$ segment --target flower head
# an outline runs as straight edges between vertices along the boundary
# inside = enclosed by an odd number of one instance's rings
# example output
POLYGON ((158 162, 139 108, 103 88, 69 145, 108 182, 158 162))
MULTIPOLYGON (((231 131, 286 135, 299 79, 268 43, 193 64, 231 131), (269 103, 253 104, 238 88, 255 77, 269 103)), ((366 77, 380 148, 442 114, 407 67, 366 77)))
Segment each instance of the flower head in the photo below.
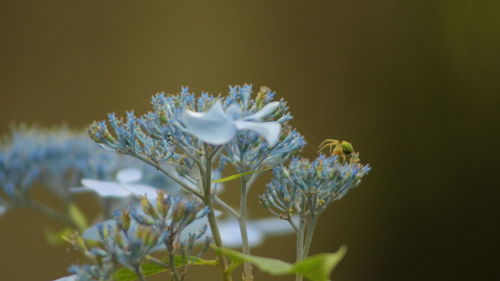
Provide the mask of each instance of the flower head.
POLYGON ((237 165, 239 169, 258 169, 264 165, 269 166, 276 165, 287 159, 289 154, 302 148, 305 143, 303 137, 285 123, 292 118, 284 101, 272 101, 274 93, 264 86, 254 99, 250 85, 231 87, 227 97, 215 96, 205 93, 196 97, 187 87, 183 87, 178 95, 156 94, 152 99, 153 110, 138 118, 131 112, 127 113, 125 118, 118 118, 113 114, 109 114, 107 121, 94 122, 88 129, 90 136, 103 147, 136 157, 158 168, 169 169, 166 173, 196 189, 198 164, 204 161, 205 145, 220 145, 225 144, 219 166, 215 168, 213 178, 218 178, 226 162, 230 162, 237 165))
POLYGON ((312 216, 316 216, 322 213, 333 201, 341 198, 351 189, 357 186, 361 180, 370 170, 370 166, 360 164, 357 154, 353 154, 348 161, 342 161, 337 155, 326 157, 328 156, 321 155, 312 162, 304 158, 294 158, 288 166, 281 165, 273 169, 273 180, 267 187, 266 191, 260 198, 262 203, 272 212, 280 217, 287 218, 295 214, 304 214, 312 216))
POLYGON ((70 196, 68 188, 77 185, 82 178, 109 179, 124 165, 129 162, 118 155, 100 150, 83 134, 64 128, 50 129, 19 127, 14 129, 10 137, 5 139, 0 146, 0 186, 13 203, 23 203, 27 198, 27 194, 33 185, 39 183, 62 199, 68 199, 70 196))
POLYGON ((239 172, 254 171, 265 169, 281 164, 294 154, 303 148, 305 141, 303 136, 290 126, 289 121, 293 118, 286 103, 283 99, 279 101, 272 101, 276 94, 266 87, 261 87, 255 97, 252 97, 252 87, 248 85, 230 87, 230 95, 226 97, 225 104, 235 109, 231 110, 237 118, 248 118, 249 115, 252 118, 266 116, 274 106, 278 105, 272 114, 262 120, 275 122, 281 124, 281 129, 276 143, 272 145, 264 138, 260 137, 259 132, 251 130, 240 130, 235 138, 224 146, 225 152, 222 157, 234 166, 239 172), (239 114, 239 112, 249 112, 249 114, 239 114), (273 107, 268 106, 273 103, 273 107))
MULTIPOLYGON (((142 197, 140 207, 131 206, 127 209, 115 211, 113 220, 103 222, 96 225, 98 239, 92 239, 85 238, 75 235, 71 238, 72 244, 90 259, 91 264, 80 266, 72 266, 69 271, 77 274, 81 280, 110 280, 113 273, 120 265, 132 269, 137 269, 148 257, 152 253, 156 251, 162 246, 166 249, 170 259, 178 257, 187 261, 192 254, 194 244, 205 235, 206 226, 181 236, 185 232, 187 227, 195 221, 204 218, 208 210, 199 203, 172 196, 159 192, 157 197, 152 201, 146 197, 142 197), (96 242, 98 242, 97 246, 89 247, 96 242), (94 240, 92 244, 88 240, 94 240)), ((210 240, 205 240, 205 250, 210 240)))

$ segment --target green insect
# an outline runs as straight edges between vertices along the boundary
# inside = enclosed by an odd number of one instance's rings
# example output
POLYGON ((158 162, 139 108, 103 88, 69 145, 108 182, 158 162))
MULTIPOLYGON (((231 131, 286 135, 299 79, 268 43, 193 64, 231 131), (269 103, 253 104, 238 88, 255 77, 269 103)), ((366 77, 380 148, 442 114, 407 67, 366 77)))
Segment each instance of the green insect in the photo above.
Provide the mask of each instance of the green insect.
POLYGON ((347 157, 351 155, 354 151, 352 144, 346 141, 342 140, 342 141, 335 139, 327 139, 321 143, 319 147, 319 151, 321 151, 325 149, 328 149, 329 153, 333 155, 338 155, 345 159, 347 157))

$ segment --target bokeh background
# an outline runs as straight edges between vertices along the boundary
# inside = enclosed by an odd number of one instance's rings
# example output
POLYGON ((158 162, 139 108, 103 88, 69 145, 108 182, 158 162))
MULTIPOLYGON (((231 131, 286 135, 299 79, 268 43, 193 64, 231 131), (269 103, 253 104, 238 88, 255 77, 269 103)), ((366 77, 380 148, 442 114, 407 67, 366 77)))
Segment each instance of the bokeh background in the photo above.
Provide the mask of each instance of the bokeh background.
MULTIPOLYGON (((498 253, 495 248, 499 233, 498 153, 499 129, 500 1, 383 0, 338 1, 190 1, 60 0, 40 1, 0 0, 0 133, 7 133, 11 122, 37 123, 48 126, 65 122, 75 128, 83 127, 111 111, 122 112, 133 108, 139 113, 149 110, 149 96, 160 91, 175 93, 185 84, 198 91, 226 92, 228 85, 247 83, 269 86, 288 101, 295 116, 294 124, 306 137, 310 145, 303 153, 312 156, 323 138, 348 139, 374 169, 362 185, 332 207, 321 219, 312 253, 334 251, 342 244, 348 245, 349 253, 332 277, 339 281, 453 280, 498 280, 498 253)), ((68 264, 81 260, 67 246, 52 248, 44 242, 43 230, 49 222, 38 214, 20 210, 0 218, 0 281, 50 280, 65 275, 68 264)), ((294 237, 270 239, 253 253, 289 260, 294 258, 294 237)), ((215 270, 195 270, 188 280, 217 280, 215 270)), ((251 207, 251 216, 264 216, 267 212, 255 202, 251 207)), ((262 192, 263 179, 252 195, 262 192)), ((262 273, 257 280, 274 280, 262 273)), ((230 191, 225 196, 230 199, 238 193, 230 191)), ((88 199, 87 210, 96 206, 88 199)))

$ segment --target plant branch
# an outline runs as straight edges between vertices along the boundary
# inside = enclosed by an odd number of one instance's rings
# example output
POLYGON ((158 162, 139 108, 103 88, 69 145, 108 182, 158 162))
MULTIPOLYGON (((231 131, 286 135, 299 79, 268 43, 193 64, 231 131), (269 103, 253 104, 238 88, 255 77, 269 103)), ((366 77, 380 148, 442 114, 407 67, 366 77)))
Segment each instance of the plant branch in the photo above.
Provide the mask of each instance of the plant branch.
POLYGON ((147 260, 152 262, 156 264, 166 268, 168 269, 169 267, 169 265, 162 261, 152 256, 147 256, 147 260))
MULTIPOLYGON (((297 232, 296 249, 296 262, 303 260, 304 248, 304 235, 305 225, 304 216, 302 215, 301 214, 299 226, 299 231, 297 232)), ((296 276, 296 281, 301 281, 304 279, 303 278, 302 274, 297 273, 296 276)))
POLYGON ((171 254, 170 255, 169 260, 169 264, 172 271, 173 277, 175 281, 181 281, 182 278, 181 277, 176 267, 175 262, 175 255, 171 254))
POLYGON ((311 246, 315 228, 316 227, 317 217, 318 216, 312 215, 308 222, 305 239, 304 251, 303 256, 305 258, 307 258, 309 254, 310 246, 311 246))
POLYGON ((239 215, 237 211, 235 210, 224 201, 216 195, 214 193, 213 198, 213 200, 215 204, 216 204, 222 208, 231 215, 237 219, 239 219, 239 215))
POLYGON ((68 225, 76 229, 78 228, 74 221, 66 214, 63 214, 45 205, 39 203, 36 201, 30 200, 27 202, 27 206, 30 207, 46 216, 59 222, 63 224, 68 225))
POLYGON ((138 277, 140 281, 146 281, 145 277, 144 276, 140 267, 141 266, 134 266, 134 271, 135 273, 138 277))
MULTIPOLYGON (((247 223, 247 185, 246 176, 242 176, 240 181, 241 185, 240 196, 240 213, 238 221, 239 223, 240 231, 242 242, 242 248, 243 254, 250 255, 250 249, 248 240, 247 223)), ((252 265, 246 261, 244 264, 244 281, 253 281, 252 265)))
POLYGON ((289 214, 288 217, 286 219, 290 224, 295 231, 296 233, 300 231, 299 230, 295 224, 289 214))
MULTIPOLYGON (((223 247, 222 241, 218 227, 214 211, 212 197, 211 189, 212 183, 211 184, 212 168, 212 156, 214 155, 215 151, 209 154, 208 148, 206 144, 204 144, 205 154, 205 162, 206 166, 204 170, 199 170, 203 180, 203 201, 205 205, 209 207, 210 211, 208 214, 208 220, 214 241, 215 245, 218 247, 223 247)), ((219 261, 219 265, 222 272, 223 278, 224 281, 232 281, 232 277, 229 271, 228 273, 229 264, 227 258, 221 254, 217 254, 217 258, 219 261)), ((220 149, 221 145, 217 148, 220 149)))
POLYGON ((190 193, 203 200, 203 196, 197 191, 192 187, 187 184, 167 170, 162 167, 157 163, 146 158, 140 155, 134 155, 130 155, 133 156, 146 163, 152 166, 173 180, 180 185, 190 193))

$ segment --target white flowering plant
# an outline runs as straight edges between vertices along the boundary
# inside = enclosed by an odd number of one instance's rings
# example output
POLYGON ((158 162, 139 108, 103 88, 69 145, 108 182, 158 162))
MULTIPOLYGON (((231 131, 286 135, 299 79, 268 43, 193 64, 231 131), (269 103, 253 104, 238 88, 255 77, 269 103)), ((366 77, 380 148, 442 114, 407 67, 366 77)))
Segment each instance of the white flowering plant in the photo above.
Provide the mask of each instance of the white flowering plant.
POLYGON ((233 270, 243 265, 243 280, 252 281, 254 268, 273 275, 294 275, 296 280, 326 281, 347 250, 342 246, 336 253, 309 254, 318 217, 334 201, 340 199, 351 189, 357 186, 371 168, 361 163, 351 144, 345 141, 328 140, 320 147, 330 149, 312 161, 299 156, 306 143, 304 138, 290 123, 292 116, 284 99, 274 100, 275 93, 263 86, 254 96, 250 85, 230 87, 228 95, 194 94, 185 86, 177 95, 156 94, 152 99, 152 111, 140 116, 128 111, 124 119, 109 113, 107 120, 93 122, 88 129, 88 136, 65 128, 49 129, 18 127, 2 142, 0 153, 0 215, 22 207, 31 208, 65 225, 61 231, 47 232, 48 241, 55 244, 65 239, 86 257, 87 263, 69 266, 70 275, 57 280, 102 281, 147 280, 150 276, 164 274, 166 280, 187 280, 190 266, 217 267, 222 281, 233 281, 233 270), (261 245, 266 236, 296 234, 296 257, 294 263, 251 255, 251 248, 261 245), (273 216, 257 219, 249 218, 247 207, 248 195, 257 178, 266 173, 272 173, 272 178, 258 200, 273 216), (97 222, 91 226, 75 200, 81 193, 94 193, 99 200, 102 210, 97 222), (40 203, 30 190, 36 185, 42 186, 61 200, 66 208, 62 210, 40 203), (223 200, 223 185, 230 181, 239 183, 241 193, 236 207, 223 200), (224 176, 227 166, 236 170, 236 174, 224 176), (204 259, 206 251, 213 251, 215 259, 204 259))

